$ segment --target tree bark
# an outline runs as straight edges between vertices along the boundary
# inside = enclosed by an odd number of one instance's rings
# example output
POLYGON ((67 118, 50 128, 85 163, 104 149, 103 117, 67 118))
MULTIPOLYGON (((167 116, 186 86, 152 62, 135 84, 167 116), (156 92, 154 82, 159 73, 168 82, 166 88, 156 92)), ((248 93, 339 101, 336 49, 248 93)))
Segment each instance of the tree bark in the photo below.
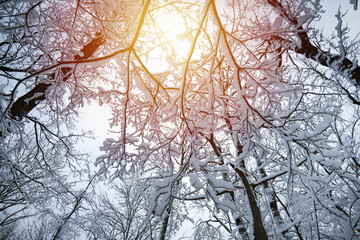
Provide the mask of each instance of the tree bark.
MULTIPOLYGON (((20 97, 11 105, 10 112, 10 117, 15 120, 20 120, 30 112, 34 108, 41 102, 46 99, 46 93, 49 87, 53 85, 53 81, 49 81, 48 83, 43 82, 38 84, 31 90, 20 97)), ((94 39, 84 46, 82 50, 81 49, 82 55, 78 54, 74 56, 74 60, 83 60, 91 57, 94 52, 105 42, 103 36, 98 33, 94 39)), ((69 78, 71 74, 72 68, 68 67, 63 67, 60 69, 62 78, 61 81, 64 82, 69 78)), ((49 80, 54 80, 56 76, 55 73, 51 73, 48 77, 49 80)))
POLYGON ((290 44, 290 48, 297 53, 302 55, 310 59, 315 61, 323 66, 330 68, 344 77, 350 80, 358 87, 360 87, 360 67, 357 63, 352 61, 344 56, 322 51, 320 48, 311 43, 310 39, 306 31, 303 27, 299 25, 298 19, 290 15, 279 1, 275 0, 268 0, 269 5, 273 7, 285 18, 293 25, 297 27, 299 31, 297 35, 301 42, 300 46, 293 42, 286 40, 285 41, 290 44))
POLYGON ((347 58, 339 55, 333 54, 326 52, 324 52, 320 49, 312 44, 309 39, 308 34, 304 31, 297 34, 301 41, 301 46, 297 46, 293 49, 296 53, 304 55, 304 56, 317 62, 324 66, 329 68, 340 74, 344 77, 349 78, 356 86, 360 87, 360 67, 347 58))
POLYGON ((173 202, 171 199, 169 205, 165 211, 165 215, 162 221, 162 226, 160 234, 159 240, 165 240, 166 238, 167 228, 168 230, 168 225, 170 218, 171 210, 172 206, 172 202, 173 202))
MULTIPOLYGON (((253 218, 254 235, 256 240, 267 239, 267 235, 265 230, 263 224, 259 208, 257 206, 256 200, 253 194, 253 192, 244 172, 234 167, 234 165, 230 163, 231 167, 238 173, 243 182, 248 198, 253 218), (241 176, 238 171, 239 171, 243 174, 241 176)), ((220 158, 223 165, 224 163, 222 159, 221 151, 220 147, 216 145, 213 134, 210 134, 210 138, 206 138, 214 150, 216 155, 220 158)), ((248 239, 248 235, 243 223, 239 215, 235 220, 236 225, 241 236, 244 236, 245 239, 248 239)), ((238 143, 236 147, 237 149, 237 156, 239 156, 242 152, 243 147, 238 143)), ((235 196, 233 191, 230 191, 230 195, 233 202, 235 202, 235 196)), ((240 164, 245 167, 243 160, 240 164)))
POLYGON ((254 239, 257 240, 267 240, 267 234, 263 224, 259 207, 257 206, 257 202, 248 180, 244 172, 230 163, 231 166, 240 177, 244 185, 245 190, 248 197, 249 204, 253 219, 253 223, 254 239))
MULTIPOLYGON (((238 229, 239 234, 245 239, 249 239, 248 233, 244 223, 239 214, 238 216, 234 217, 235 219, 235 223, 238 229)), ((225 164, 223 158, 221 154, 221 148, 215 143, 214 139, 214 135, 215 134, 211 133, 209 139, 207 136, 206 138, 212 147, 217 157, 220 159, 221 165, 223 165, 225 164)), ((229 191, 229 194, 231 198, 231 201, 235 203, 235 195, 234 191, 229 191)), ((225 180, 228 177, 223 175, 225 180)))

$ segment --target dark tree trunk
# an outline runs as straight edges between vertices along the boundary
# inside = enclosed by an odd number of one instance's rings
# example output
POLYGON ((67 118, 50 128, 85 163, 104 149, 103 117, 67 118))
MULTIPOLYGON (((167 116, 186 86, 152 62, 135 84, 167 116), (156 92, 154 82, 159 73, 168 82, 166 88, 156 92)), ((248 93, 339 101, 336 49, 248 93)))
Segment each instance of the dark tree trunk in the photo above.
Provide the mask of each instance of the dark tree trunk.
MULTIPOLYGON (((212 147, 217 157, 219 158, 222 165, 225 163, 221 154, 221 149, 215 142, 213 133, 211 133, 209 138, 206 138, 212 147)), ((249 239, 248 233, 244 223, 240 216, 236 216, 235 221, 235 223, 241 236, 245 237, 243 238, 245 239, 249 239)), ((229 191, 230 197, 231 197, 231 201, 235 203, 235 195, 234 191, 229 191)), ((226 178, 225 176, 224 179, 226 178)))
POLYGON ((338 55, 327 52, 322 51, 319 47, 314 46, 311 42, 307 33, 299 24, 298 19, 290 15, 279 0, 268 0, 268 3, 273 7, 285 18, 290 21, 292 25, 297 26, 299 31, 297 34, 301 42, 301 47, 292 42, 288 40, 282 41, 286 44, 290 45, 290 48, 297 53, 303 55, 308 58, 313 60, 320 64, 333 70, 338 73, 344 77, 349 79, 358 87, 360 87, 360 66, 358 66, 356 62, 354 62, 343 56, 338 55))
MULTIPOLYGON (((235 168, 233 164, 231 165, 234 169, 240 176, 244 184, 246 192, 248 196, 254 223, 254 229, 255 239, 258 240, 263 239, 267 239, 266 231, 263 226, 262 220, 259 208, 257 206, 256 201, 249 183, 246 178, 245 174, 241 171, 244 175, 240 175, 235 168), (245 180, 248 188, 245 187, 245 180), (254 216, 254 215, 256 215, 256 221, 254 216), (250 200, 250 196, 251 198, 253 200, 250 200), (251 206, 254 205, 256 206, 251 206)), ((238 228, 239 234, 245 238, 243 239, 248 239, 248 235, 247 230, 244 226, 244 224, 240 216, 236 216, 235 223, 238 228)), ((213 134, 210 134, 210 138, 206 138, 214 150, 216 155, 221 159, 222 165, 225 162, 222 160, 221 149, 220 147, 216 145, 213 134)), ((236 147, 237 149, 237 156, 239 156, 242 152, 243 147, 238 143, 236 147)), ((230 191, 230 195, 233 202, 235 202, 235 195, 233 191, 230 191)), ((239 164, 245 168, 245 163, 243 161, 239 164)), ((229 120, 227 124, 230 124, 229 120)), ((231 125, 228 126, 231 128, 231 125)))
POLYGON ((297 53, 301 54, 319 63, 324 66, 329 68, 340 74, 344 77, 349 78, 355 85, 360 87, 360 67, 347 58, 337 55, 322 51, 322 50, 315 46, 311 43, 308 36, 305 31, 298 34, 298 35, 301 40, 301 46, 296 46, 293 50, 297 53))
POLYGON ((170 218, 171 211, 172 205, 172 201, 171 199, 169 205, 165 211, 165 215, 162 221, 162 226, 160 234, 159 240, 165 240, 166 238, 166 236, 168 225, 170 218))
MULTIPOLYGON (((10 117, 16 120, 20 120, 30 112, 34 108, 41 102, 46 99, 46 93, 49 87, 53 85, 51 80, 55 79, 56 73, 52 73, 48 75, 49 82, 47 83, 42 82, 37 84, 34 88, 20 97, 11 105, 10 112, 10 117)), ((104 42, 102 35, 98 34, 95 38, 83 47, 81 51, 83 55, 79 55, 74 56, 74 60, 78 60, 78 61, 86 59, 90 57, 104 42)), ((69 78, 71 74, 72 68, 68 67, 62 67, 60 70, 62 79, 60 81, 64 82, 69 78)))
POLYGON ((230 163, 231 166, 240 177, 244 185, 245 190, 248 197, 249 204, 253 219, 253 225, 254 239, 257 240, 267 240, 267 234, 263 224, 259 207, 257 206, 257 202, 256 200, 252 189, 244 172, 230 163))

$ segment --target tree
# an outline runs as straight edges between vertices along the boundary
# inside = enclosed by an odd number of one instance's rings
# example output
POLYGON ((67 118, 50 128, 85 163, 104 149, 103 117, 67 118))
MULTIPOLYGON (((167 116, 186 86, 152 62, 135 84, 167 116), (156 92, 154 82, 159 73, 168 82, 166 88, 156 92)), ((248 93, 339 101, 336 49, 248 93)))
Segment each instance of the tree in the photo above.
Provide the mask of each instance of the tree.
MULTIPOLYGON (((360 67, 357 63, 359 40, 350 38, 348 29, 342 25, 343 14, 340 10, 336 16, 338 22, 332 39, 325 39, 320 31, 311 27, 322 9, 319 1, 313 0, 201 1, 151 1, 94 0, 66 2, 38 1, 6 1, 1 4, 2 26, 0 71, 3 82, 1 94, 1 126, 0 133, 2 144, 1 166, 11 177, 11 184, 4 185, 4 203, 12 198, 13 184, 23 183, 27 187, 64 189, 59 193, 67 202, 71 197, 76 200, 71 209, 61 207, 63 220, 45 232, 53 238, 61 237, 62 228, 81 228, 89 232, 88 225, 75 223, 82 217, 94 215, 109 222, 109 226, 96 225, 95 237, 107 236, 116 228, 117 234, 134 233, 126 236, 131 239, 138 233, 168 239, 176 230, 176 221, 184 219, 188 206, 195 205, 208 212, 209 218, 200 222, 194 236, 201 238, 204 230, 213 232, 215 237, 230 236, 235 239, 316 238, 352 238, 360 235, 359 216, 359 138, 356 134, 359 127, 359 103, 360 67), (68 168, 73 170, 72 177, 83 179, 83 171, 91 172, 80 161, 82 157, 76 154, 76 141, 86 135, 76 130, 76 116, 82 105, 95 101, 109 108, 113 115, 110 125, 113 136, 106 139, 100 149, 105 153, 96 159, 97 177, 105 176, 114 182, 135 175, 151 182, 152 192, 148 192, 148 215, 142 210, 134 211, 144 199, 140 185, 134 189, 124 185, 116 190, 125 199, 139 199, 138 204, 115 204, 107 198, 83 202, 90 185, 80 192, 70 187, 75 181, 63 179, 68 168), (135 225, 119 230, 117 216, 124 216, 124 221, 134 222, 132 216, 141 216, 135 225), (91 213, 82 204, 93 206, 95 211, 91 213), (36 174, 25 166, 35 164, 36 174), (179 26, 183 27, 181 33, 173 30, 179 26), (17 179, 19 173, 25 180, 17 179)), ((23 202, 23 196, 34 194, 19 190, 15 204, 36 206, 47 193, 39 191, 38 199, 23 202)))
MULTIPOLYGON (((158 239, 162 227, 159 220, 148 214, 149 197, 149 193, 148 189, 152 186, 146 181, 136 178, 132 179, 114 180, 109 186, 110 190, 99 196, 95 195, 98 199, 87 200, 91 208, 91 213, 85 212, 83 215, 83 223, 84 221, 88 239, 158 239)), ((169 226, 169 229, 176 229, 180 224, 169 226)), ((182 218, 179 216, 175 221, 182 218)), ((103 192, 106 187, 102 187, 103 192)))

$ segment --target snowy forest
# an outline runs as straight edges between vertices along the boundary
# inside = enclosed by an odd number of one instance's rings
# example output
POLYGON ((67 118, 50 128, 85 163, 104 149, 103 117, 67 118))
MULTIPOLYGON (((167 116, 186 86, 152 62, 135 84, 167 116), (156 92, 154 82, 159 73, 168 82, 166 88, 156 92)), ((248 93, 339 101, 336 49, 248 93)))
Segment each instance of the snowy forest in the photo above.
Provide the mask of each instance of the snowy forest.
POLYGON ((354 33, 344 20, 349 13, 357 17, 350 20, 359 23, 360 13, 357 0, 343 0, 336 12, 323 15, 329 0, 6 0, 0 0, 0 239, 18 240, 77 239, 161 240, 170 239, 280 239, 360 239, 360 135, 360 42, 359 31, 354 33), (317 23, 324 20, 331 32, 325 32, 317 23))

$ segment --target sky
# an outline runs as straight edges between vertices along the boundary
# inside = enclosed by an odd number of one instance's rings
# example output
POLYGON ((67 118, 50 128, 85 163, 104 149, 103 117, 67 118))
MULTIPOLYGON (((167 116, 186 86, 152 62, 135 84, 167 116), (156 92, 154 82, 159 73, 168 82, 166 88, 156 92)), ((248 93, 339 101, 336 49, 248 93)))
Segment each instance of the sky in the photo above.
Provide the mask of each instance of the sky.
POLYGON ((324 33, 327 33, 329 36, 333 32, 336 25, 337 25, 337 21, 335 15, 338 12, 339 6, 343 13, 347 11, 347 15, 343 18, 344 24, 347 24, 350 29, 350 33, 352 36, 356 36, 356 34, 360 33, 360 9, 355 11, 350 3, 350 0, 322 0, 321 3, 325 11, 322 15, 322 17, 318 23, 319 28, 324 30, 324 33))

